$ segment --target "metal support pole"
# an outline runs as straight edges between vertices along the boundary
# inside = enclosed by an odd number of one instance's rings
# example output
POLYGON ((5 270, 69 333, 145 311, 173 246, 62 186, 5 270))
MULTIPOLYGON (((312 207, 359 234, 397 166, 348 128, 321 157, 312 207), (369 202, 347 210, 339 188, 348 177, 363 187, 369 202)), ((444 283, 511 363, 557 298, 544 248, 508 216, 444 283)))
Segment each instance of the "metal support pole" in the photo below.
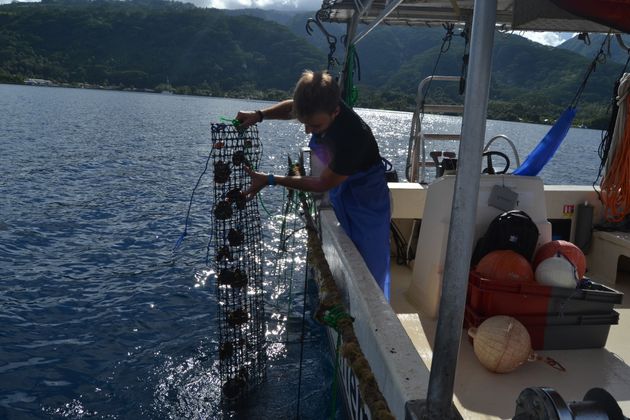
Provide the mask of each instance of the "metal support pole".
POLYGON ((452 405, 455 374, 463 323, 469 268, 474 237, 483 144, 485 135, 487 107, 488 102, 497 0, 476 0, 474 6, 469 68, 467 78, 459 157, 451 215, 444 275, 437 327, 427 396, 426 417, 430 419, 446 419, 453 418, 452 405))
POLYGON ((356 44, 362 40, 366 36, 374 29, 394 11, 400 4, 404 0, 392 0, 387 6, 368 26, 362 33, 354 37, 351 44, 356 44))

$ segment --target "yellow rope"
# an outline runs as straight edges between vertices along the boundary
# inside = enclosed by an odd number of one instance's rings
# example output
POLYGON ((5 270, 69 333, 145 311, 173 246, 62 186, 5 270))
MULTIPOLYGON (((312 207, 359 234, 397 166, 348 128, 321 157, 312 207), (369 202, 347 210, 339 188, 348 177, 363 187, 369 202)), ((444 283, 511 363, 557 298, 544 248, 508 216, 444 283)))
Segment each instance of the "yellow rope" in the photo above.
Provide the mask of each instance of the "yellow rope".
POLYGON ((307 221, 309 264, 317 270, 316 281, 318 286, 320 303, 314 317, 323 324, 327 315, 336 314, 334 318, 335 328, 342 339, 341 353, 348 361, 353 372, 357 378, 361 395, 363 400, 370 410, 372 419, 379 420, 391 420, 395 419, 389 408, 385 399, 380 391, 373 373, 367 360, 362 352, 352 325, 353 319, 349 316, 341 316, 346 312, 340 312, 340 308, 344 308, 340 293, 333 278, 332 273, 323 253, 321 241, 318 236, 313 224, 307 221))

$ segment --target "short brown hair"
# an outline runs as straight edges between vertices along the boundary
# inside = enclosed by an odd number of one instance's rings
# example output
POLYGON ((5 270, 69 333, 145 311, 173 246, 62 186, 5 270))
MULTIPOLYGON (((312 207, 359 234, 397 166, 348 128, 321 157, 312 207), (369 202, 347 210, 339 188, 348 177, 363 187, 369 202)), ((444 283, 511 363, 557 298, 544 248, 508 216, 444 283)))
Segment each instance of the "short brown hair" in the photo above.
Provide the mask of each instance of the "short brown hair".
POLYGON ((341 98, 340 89, 337 83, 329 73, 324 71, 314 72, 310 70, 305 70, 298 81, 295 88, 293 98, 293 112, 298 119, 310 116, 316 113, 323 112, 331 114, 337 109, 341 98))

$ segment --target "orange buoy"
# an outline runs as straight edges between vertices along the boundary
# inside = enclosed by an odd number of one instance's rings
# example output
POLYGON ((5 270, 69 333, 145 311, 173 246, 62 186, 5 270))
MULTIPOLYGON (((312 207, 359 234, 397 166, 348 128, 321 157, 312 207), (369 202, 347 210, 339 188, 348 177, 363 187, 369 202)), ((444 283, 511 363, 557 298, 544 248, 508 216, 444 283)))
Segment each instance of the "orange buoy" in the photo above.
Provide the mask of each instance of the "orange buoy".
POLYGON ((527 259, 515 251, 509 250, 497 250, 489 253, 482 258, 477 265, 476 270, 482 277, 492 280, 505 281, 523 281, 534 282, 534 274, 531 266, 527 259))
POLYGON ((581 249, 574 244, 570 242, 562 240, 554 240, 543 245, 536 251, 532 265, 534 270, 536 270, 539 264, 545 259, 556 256, 559 253, 567 259, 576 268, 578 277, 580 280, 584 276, 586 269, 586 259, 584 254, 581 249))

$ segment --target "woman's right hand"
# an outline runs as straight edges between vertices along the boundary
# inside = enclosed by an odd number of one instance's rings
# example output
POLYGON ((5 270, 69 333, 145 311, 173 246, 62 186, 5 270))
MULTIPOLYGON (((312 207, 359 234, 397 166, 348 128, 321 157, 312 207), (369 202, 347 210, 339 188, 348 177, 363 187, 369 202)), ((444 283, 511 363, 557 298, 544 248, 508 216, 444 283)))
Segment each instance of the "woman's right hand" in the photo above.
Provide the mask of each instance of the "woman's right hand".
POLYGON ((239 111, 237 114, 235 119, 240 122, 239 127, 242 128, 246 128, 260 122, 260 116, 254 111, 239 111))
POLYGON ((248 201, 253 199, 259 191, 263 189, 267 184, 268 178, 268 174, 257 172, 252 169, 248 166, 244 164, 244 169, 247 174, 251 177, 251 184, 249 188, 245 191, 243 191, 243 194, 248 201))

